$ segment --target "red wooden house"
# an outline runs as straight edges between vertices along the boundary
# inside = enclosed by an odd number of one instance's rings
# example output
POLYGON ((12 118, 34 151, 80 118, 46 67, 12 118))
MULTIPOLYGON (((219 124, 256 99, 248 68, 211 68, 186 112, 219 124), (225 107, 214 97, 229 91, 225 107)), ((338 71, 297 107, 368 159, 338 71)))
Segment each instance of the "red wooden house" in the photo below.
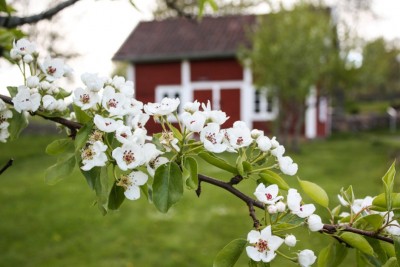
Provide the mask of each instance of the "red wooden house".
MULTIPOLYGON (((252 70, 241 65, 237 58, 238 48, 242 45, 249 45, 248 32, 256 23, 256 15, 235 15, 219 17, 205 17, 199 22, 188 20, 184 18, 173 18, 160 21, 140 22, 114 56, 114 60, 130 62, 127 75, 129 79, 134 81, 136 90, 136 98, 144 103, 151 102, 158 102, 165 97, 180 97, 181 103, 196 100, 203 102, 211 101, 213 109, 221 109, 231 117, 222 127, 230 127, 234 121, 239 120, 245 121, 249 127, 265 129, 267 122, 275 119, 278 109, 273 98, 267 94, 267 90, 257 91, 253 84, 252 70)), ((316 97, 315 92, 308 100, 310 104, 306 114, 305 136, 311 138, 328 135, 329 129, 329 119, 326 99, 316 97)), ((149 125, 150 131, 155 130, 156 125, 149 125)))

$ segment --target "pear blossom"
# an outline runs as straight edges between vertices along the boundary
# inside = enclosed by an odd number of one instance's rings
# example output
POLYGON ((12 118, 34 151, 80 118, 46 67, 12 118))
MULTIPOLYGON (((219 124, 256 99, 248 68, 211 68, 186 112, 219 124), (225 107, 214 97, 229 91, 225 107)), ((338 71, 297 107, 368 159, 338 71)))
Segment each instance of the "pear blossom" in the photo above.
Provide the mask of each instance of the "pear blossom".
POLYGON ((74 92, 74 98, 73 100, 75 105, 79 106, 82 110, 85 110, 90 109, 96 106, 100 101, 100 96, 96 93, 89 90, 90 89, 77 88, 74 92))
POLYGON ((88 143, 83 149, 82 147, 81 154, 82 161, 83 167, 82 165, 81 170, 88 171, 94 167, 99 166, 103 166, 105 165, 107 161, 107 157, 105 153, 104 153, 107 149, 106 145, 100 141, 97 141, 92 144, 88 143))
POLYGON ((117 184, 117 185, 121 186, 125 189, 124 193, 125 197, 131 200, 136 200, 140 198, 140 186, 145 184, 146 183, 148 179, 148 175, 141 171, 134 171, 127 175, 123 175, 117 184))
POLYGON ((210 101, 208 101, 207 104, 202 103, 202 107, 205 115, 206 115, 207 119, 207 122, 217 123, 217 124, 221 125, 229 119, 229 117, 227 117, 225 112, 218 110, 212 110, 211 107, 210 101))
POLYGON ((193 102, 188 102, 183 105, 183 109, 184 111, 189 113, 192 114, 196 112, 197 111, 199 111, 200 103, 196 100, 193 102))
POLYGON ((142 147, 139 145, 131 143, 126 143, 119 147, 115 148, 112 152, 112 156, 116 161, 118 165, 118 166, 121 170, 125 171, 129 169, 133 169, 145 163, 145 156, 144 158, 142 147))
POLYGON ((351 204, 351 209, 352 209, 354 213, 358 213, 364 210, 368 212, 368 207, 372 206, 373 198, 369 196, 368 196, 363 199, 355 199, 352 205, 351 204))
POLYGON ((308 218, 307 220, 308 228, 312 231, 314 232, 319 231, 323 229, 323 224, 321 219, 320 216, 319 216, 315 214, 311 214, 308 218))
POLYGON ((251 136, 250 130, 243 121, 236 121, 233 125, 233 127, 226 130, 226 134, 229 141, 230 146, 234 149, 236 149, 249 146, 252 142, 253 140, 251 136))
POLYGON ((176 111, 180 103, 180 102, 179 98, 175 98, 175 99, 164 97, 160 103, 149 103, 145 105, 144 106, 144 110, 147 114, 155 116, 162 116, 169 115, 176 111))
POLYGON ((344 199, 345 198, 340 195, 337 195, 338 198, 340 203, 341 203, 341 205, 346 207, 349 206, 349 203, 344 199))
POLYGON ((287 235, 284 240, 284 242, 287 246, 292 247, 294 247, 296 245, 297 241, 296 237, 295 236, 291 234, 292 235, 287 235))
POLYGON ((315 256, 313 251, 308 249, 304 249, 306 250, 302 250, 298 255, 298 263, 299 263, 301 267, 308 267, 312 265, 316 261, 317 257, 315 256))
POLYGON ((50 111, 56 110, 58 106, 57 100, 52 96, 50 95, 44 95, 42 99, 43 104, 43 108, 50 111))
POLYGON ((126 81, 125 83, 121 84, 118 88, 119 92, 126 96, 128 98, 133 98, 135 93, 134 85, 132 81, 126 81))
POLYGON ((265 204, 270 205, 274 204, 278 201, 283 198, 282 196, 278 196, 279 189, 277 185, 275 184, 270 185, 267 187, 262 183, 260 183, 257 187, 254 193, 254 194, 258 200, 265 204))
POLYGON ((275 205, 277 209, 278 212, 284 212, 286 209, 286 204, 281 201, 278 201, 275 205))
POLYGON ((148 137, 147 134, 147 130, 143 128, 138 128, 134 130, 131 140, 134 143, 140 145, 144 145, 146 140, 151 140, 151 137, 148 137))
POLYGON ((46 79, 50 82, 62 77, 65 73, 64 65, 64 61, 62 59, 56 58, 47 57, 44 61, 40 66, 40 67, 45 75, 46 75, 46 79))
POLYGON ((102 105, 110 114, 110 116, 122 116, 126 114, 124 107, 126 101, 126 97, 122 94, 120 93, 116 93, 114 88, 107 86, 104 90, 102 100, 102 105))
POLYGON ((269 205, 267 208, 267 212, 270 214, 275 214, 279 211, 277 211, 277 207, 274 205, 269 205))
POLYGON ((282 157, 285 152, 285 149, 283 145, 279 145, 276 147, 273 146, 271 141, 271 147, 272 145, 273 149, 271 149, 271 154, 276 157, 278 157, 276 158, 282 157))
POLYGON ((270 225, 260 231, 252 230, 247 234, 247 239, 251 246, 247 246, 246 249, 247 255, 253 260, 257 262, 261 261, 266 262, 270 262, 274 259, 276 255, 275 251, 281 246, 284 240, 278 236, 272 235, 271 231, 271 227, 270 225))
POLYGON ((224 134, 220 131, 220 127, 219 124, 215 123, 209 123, 200 133, 200 139, 202 143, 203 143, 206 150, 216 153, 220 153, 224 152, 227 148, 227 145, 222 142, 224 137, 224 134))
POLYGON ((275 135, 272 139, 271 137, 271 142, 272 148, 276 148, 280 145, 278 141, 277 142, 275 135))
POLYGON ((18 92, 16 96, 12 99, 13 105, 14 103, 14 108, 17 112, 21 113, 23 111, 30 111, 34 112, 38 109, 40 105, 41 97, 39 93, 31 93, 28 87, 22 85, 18 87, 18 92))
POLYGON ((256 140, 258 138, 262 136, 264 136, 264 131, 256 129, 252 129, 251 132, 251 137, 256 140))
POLYGON ((204 126, 206 119, 205 115, 201 112, 200 111, 196 111, 192 114, 188 112, 183 112, 181 115, 181 121, 186 128, 187 129, 192 132, 200 132, 204 127, 204 126))
POLYGON ((25 38, 23 38, 13 43, 13 49, 11 50, 12 58, 15 59, 19 58, 22 56, 27 55, 31 55, 37 52, 36 49, 36 45, 25 38))
POLYGON ((97 114, 96 114, 94 118, 94 122, 97 128, 102 131, 110 133, 110 132, 114 132, 119 128, 123 126, 123 122, 120 120, 116 120, 109 118, 105 118, 97 114))
POLYGON ((0 142, 4 142, 3 143, 7 142, 7 140, 10 135, 9 130, 8 132, 8 128, 3 128, 5 129, 0 129, 0 142))
MULTIPOLYGON (((136 116, 143 113, 142 111, 143 107, 143 103, 131 97, 127 97, 129 98, 125 98, 124 105, 124 107, 125 113, 132 116, 136 116)), ((145 114, 148 116, 150 115, 145 114)))
POLYGON ((147 169, 148 173, 152 176, 154 176, 155 172, 159 166, 160 166, 170 161, 169 160, 169 159, 165 157, 156 157, 155 159, 151 160, 147 163, 147 169))
POLYGON ((150 117, 151 116, 147 114, 140 111, 136 116, 130 116, 128 119, 128 125, 132 127, 134 129, 140 128, 144 128, 144 127, 148 121, 150 117))
POLYGON ((28 54, 27 54, 22 57, 23 61, 27 64, 31 63, 34 59, 32 55, 28 54))
POLYGON ((84 73, 81 75, 81 79, 82 81, 90 91, 95 92, 99 92, 104 86, 104 84, 106 80, 107 79, 103 77, 99 77, 98 74, 94 73, 84 73))
POLYGON ((283 156, 285 157, 278 157, 278 162, 280 169, 284 174, 292 176, 296 174, 298 170, 298 166, 297 164, 293 162, 292 158, 288 156, 283 156))
POLYGON ((392 211, 388 213, 386 217, 385 215, 384 225, 385 224, 388 222, 389 222, 389 224, 385 229, 389 234, 399 236, 400 234, 400 225, 398 221, 397 220, 393 220, 394 215, 393 211, 392 211))
POLYGON ((133 136, 131 128, 127 126, 123 125, 122 126, 116 129, 115 135, 117 140, 121 143, 126 143, 131 141, 131 137, 133 136))
POLYGON ((12 114, 11 110, 5 109, 1 110, 0 108, 0 129, 4 129, 8 128, 9 124, 7 121, 8 119, 12 118, 13 114, 12 114))
POLYGON ((257 145, 259 149, 263 152, 269 151, 272 145, 270 139, 266 136, 259 136, 256 140, 257 145))
POLYGON ((38 77, 36 76, 31 76, 26 79, 27 86, 30 88, 35 88, 39 86, 40 85, 40 81, 38 77))
POLYGON ((301 202, 302 199, 300 195, 297 191, 298 190, 290 188, 288 191, 287 202, 288 207, 291 211, 294 214, 301 218, 305 218, 309 216, 314 213, 315 209, 315 205, 311 204, 302 205, 301 202))

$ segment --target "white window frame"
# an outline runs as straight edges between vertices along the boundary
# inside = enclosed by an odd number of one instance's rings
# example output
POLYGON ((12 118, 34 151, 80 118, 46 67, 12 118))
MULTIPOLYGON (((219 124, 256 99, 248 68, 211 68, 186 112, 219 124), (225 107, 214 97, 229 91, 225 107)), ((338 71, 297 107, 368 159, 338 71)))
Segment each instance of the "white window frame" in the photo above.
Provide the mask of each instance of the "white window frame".
POLYGON ((278 103, 276 97, 272 97, 271 102, 272 106, 270 108, 271 111, 268 111, 269 107, 268 106, 269 104, 267 100, 268 93, 268 89, 264 88, 257 90, 253 88, 252 115, 252 119, 255 120, 263 121, 268 120, 266 121, 274 120, 277 118, 278 112, 278 103), (260 101, 259 106, 260 104, 259 110, 261 111, 257 112, 255 110, 256 106, 255 104, 257 92, 258 91, 260 97, 259 100, 260 101))

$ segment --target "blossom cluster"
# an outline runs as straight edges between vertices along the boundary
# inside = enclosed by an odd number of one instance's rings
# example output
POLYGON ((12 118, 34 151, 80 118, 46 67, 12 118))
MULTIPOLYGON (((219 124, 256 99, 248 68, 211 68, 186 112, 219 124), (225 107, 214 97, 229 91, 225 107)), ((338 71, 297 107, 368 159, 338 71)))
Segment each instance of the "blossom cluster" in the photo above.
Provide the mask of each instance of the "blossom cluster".
MULTIPOLYGON (((314 214, 315 208, 313 204, 302 204, 302 198, 296 189, 290 188, 288 191, 286 204, 283 200, 284 196, 280 195, 278 185, 273 184, 266 187, 263 183, 260 183, 255 190, 254 194, 259 201, 265 204, 266 211, 271 215, 278 215, 282 218, 289 213, 306 220, 309 230, 314 232, 322 230, 323 224, 320 216, 314 214)), ((269 225, 260 231, 253 230, 249 232, 247 239, 250 245, 246 249, 247 254, 252 260, 257 261, 269 262, 273 260, 276 255, 275 251, 284 243, 289 246, 292 247, 296 245, 296 237, 293 235, 288 235, 285 239, 271 234, 271 226, 269 225)), ((301 266, 310 266, 315 262, 316 258, 313 252, 309 250, 299 252, 298 261, 301 266)))
POLYGON ((70 93, 56 85, 56 81, 62 77, 67 76, 71 73, 72 69, 61 60, 63 59, 47 57, 44 60, 40 61, 38 52, 35 44, 25 39, 21 39, 13 43, 13 48, 10 53, 11 58, 18 64, 24 77, 24 84, 19 86, 15 95, 12 100, 15 110, 20 113, 24 111, 32 112, 41 111, 45 111, 63 113, 67 111, 67 105, 64 100, 70 93))
POLYGON ((353 221, 358 219, 369 215, 376 214, 382 216, 383 221, 383 225, 382 229, 384 229, 387 233, 391 235, 400 236, 400 225, 395 216, 393 211, 386 212, 376 211, 372 209, 373 205, 373 201, 375 197, 367 196, 362 199, 354 199, 353 201, 345 199, 345 197, 341 195, 338 195, 338 198, 341 205, 342 206, 350 209, 350 212, 342 212, 338 215, 341 217, 340 223, 348 222, 351 216, 352 218, 351 212, 353 215, 353 221))
POLYGON ((10 124, 9 124, 8 120, 13 116, 12 112, 8 108, 6 104, 3 100, 0 99, 0 142, 6 142, 10 134, 8 129, 10 124))
POLYGON ((183 108, 184 112, 180 116, 181 121, 187 131, 200 134, 200 139, 203 144, 205 149, 213 153, 232 152, 236 152, 240 149, 249 147, 253 145, 259 149, 262 153, 269 154, 276 157, 277 162, 280 169, 284 174, 291 175, 296 175, 299 166, 293 162, 292 158, 288 156, 284 156, 285 150, 284 146, 279 144, 275 137, 271 139, 263 134, 265 133, 257 129, 252 130, 242 121, 235 121, 232 128, 221 129, 221 125, 228 120, 225 112, 218 110, 212 110, 209 100, 207 104, 195 101, 184 104, 183 108), (200 111, 200 104, 202 108, 200 111))

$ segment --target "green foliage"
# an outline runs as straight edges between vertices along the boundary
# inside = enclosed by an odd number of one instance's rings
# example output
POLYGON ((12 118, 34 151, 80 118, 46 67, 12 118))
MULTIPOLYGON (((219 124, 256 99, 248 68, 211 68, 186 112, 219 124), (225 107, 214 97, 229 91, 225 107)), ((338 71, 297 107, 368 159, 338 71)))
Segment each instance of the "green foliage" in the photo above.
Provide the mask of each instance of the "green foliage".
POLYGON ((247 242, 247 240, 243 239, 235 239, 225 246, 217 255, 214 260, 213 267, 233 267, 239 258, 246 246, 247 242))
POLYGON ((216 156, 209 152, 203 152, 199 154, 200 158, 201 158, 210 164, 219 168, 226 171, 236 175, 238 172, 237 168, 234 167, 224 160, 216 156))
POLYGON ((266 184, 277 184, 279 188, 285 190, 289 190, 289 186, 285 180, 276 173, 270 170, 265 170, 259 173, 260 178, 260 182, 262 182, 266 184))
POLYGON ((329 198, 327 194, 324 189, 323 189, 318 185, 309 181, 301 180, 298 177, 298 181, 301 187, 306 194, 313 200, 320 205, 326 208, 329 206, 329 198))
POLYGON ((153 200, 154 204, 159 211, 165 213, 169 210, 172 205, 176 203, 182 198, 183 192, 183 186, 182 173, 178 165, 174 162, 169 162, 162 165, 156 170, 154 177, 153 188, 153 200))
POLYGON ((184 161, 183 171, 183 175, 184 179, 186 182, 186 186, 190 189, 196 189, 198 186, 198 165, 196 160, 192 157, 186 157, 184 161))
POLYGON ((117 182, 114 182, 109 195, 108 204, 108 209, 111 210, 118 210, 122 203, 124 202, 125 198, 124 191, 123 187, 119 186, 117 186, 117 182))
POLYGON ((341 239, 351 246, 368 255, 371 255, 371 257, 374 253, 373 249, 366 239, 362 236, 351 232, 345 232, 340 235, 340 237, 341 239))
POLYGON ((347 248, 344 245, 339 243, 335 241, 332 241, 328 246, 321 250, 318 256, 318 267, 334 267, 338 266, 342 263, 348 252, 347 248))
POLYGON ((108 174, 107 166, 103 166, 105 167, 101 167, 100 174, 96 179, 95 182, 95 190, 97 198, 97 205, 100 211, 103 215, 107 214, 108 206, 107 207, 109 193, 108 174))
POLYGON ((75 155, 74 153, 67 153, 69 154, 64 154, 60 156, 56 164, 55 164, 47 169, 45 173, 45 180, 47 184, 53 185, 66 178, 70 176, 73 171, 76 164, 76 160, 75 155))
POLYGON ((10 120, 10 125, 8 129, 8 130, 10 134, 10 139, 12 140, 17 140, 23 130, 28 126, 28 120, 24 112, 20 113, 13 109, 12 110, 13 116, 11 122, 10 120))
POLYGON ((47 144, 46 150, 45 150, 48 155, 56 155, 64 153, 64 152, 72 150, 73 152, 74 146, 74 141, 69 138, 65 139, 59 139, 52 142, 48 145, 47 144))
POLYGON ((395 162, 393 162, 391 166, 387 172, 383 177, 382 180, 384 185, 385 191, 386 205, 387 210, 390 211, 392 207, 392 195, 394 183, 395 171, 395 162))

